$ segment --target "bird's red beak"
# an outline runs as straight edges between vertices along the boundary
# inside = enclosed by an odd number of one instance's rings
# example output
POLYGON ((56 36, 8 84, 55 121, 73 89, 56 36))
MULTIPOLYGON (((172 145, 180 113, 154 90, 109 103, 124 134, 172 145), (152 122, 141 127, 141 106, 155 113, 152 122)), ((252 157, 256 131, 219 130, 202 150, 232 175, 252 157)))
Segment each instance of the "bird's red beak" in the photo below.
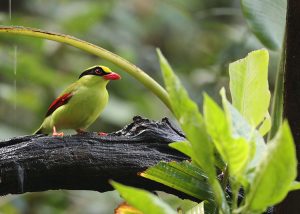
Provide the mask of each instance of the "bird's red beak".
POLYGON ((104 79, 109 80, 117 80, 121 79, 121 76, 119 74, 112 72, 110 72, 110 73, 103 76, 104 79))

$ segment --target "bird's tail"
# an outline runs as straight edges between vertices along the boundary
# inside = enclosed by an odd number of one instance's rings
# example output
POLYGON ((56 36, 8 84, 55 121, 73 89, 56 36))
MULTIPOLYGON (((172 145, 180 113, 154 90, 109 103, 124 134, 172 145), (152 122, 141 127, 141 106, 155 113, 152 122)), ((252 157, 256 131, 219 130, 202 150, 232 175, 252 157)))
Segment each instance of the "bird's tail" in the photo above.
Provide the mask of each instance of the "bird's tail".
POLYGON ((36 130, 33 134, 44 134, 43 131, 42 127, 40 127, 40 128, 36 130))

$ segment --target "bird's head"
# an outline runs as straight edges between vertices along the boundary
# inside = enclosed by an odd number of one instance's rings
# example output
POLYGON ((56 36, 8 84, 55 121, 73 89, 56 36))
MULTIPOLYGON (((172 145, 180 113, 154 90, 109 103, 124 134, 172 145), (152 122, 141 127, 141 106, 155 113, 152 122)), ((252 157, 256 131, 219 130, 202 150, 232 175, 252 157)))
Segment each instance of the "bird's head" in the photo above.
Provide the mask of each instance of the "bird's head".
POLYGON ((79 77, 79 79, 88 75, 90 75, 99 76, 99 77, 104 79, 105 80, 117 80, 121 79, 121 76, 118 74, 111 71, 108 67, 100 65, 96 65, 96 66, 91 67, 85 70, 79 77))

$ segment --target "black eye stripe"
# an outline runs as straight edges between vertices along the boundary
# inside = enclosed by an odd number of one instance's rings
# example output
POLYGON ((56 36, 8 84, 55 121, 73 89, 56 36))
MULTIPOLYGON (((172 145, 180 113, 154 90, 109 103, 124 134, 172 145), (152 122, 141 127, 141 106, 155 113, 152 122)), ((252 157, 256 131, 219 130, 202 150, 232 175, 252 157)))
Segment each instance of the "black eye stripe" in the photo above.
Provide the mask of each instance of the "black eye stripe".
POLYGON ((103 76, 109 74, 109 73, 104 71, 101 67, 95 67, 90 69, 89 69, 83 72, 79 77, 79 79, 84 76, 87 75, 92 75, 103 76))

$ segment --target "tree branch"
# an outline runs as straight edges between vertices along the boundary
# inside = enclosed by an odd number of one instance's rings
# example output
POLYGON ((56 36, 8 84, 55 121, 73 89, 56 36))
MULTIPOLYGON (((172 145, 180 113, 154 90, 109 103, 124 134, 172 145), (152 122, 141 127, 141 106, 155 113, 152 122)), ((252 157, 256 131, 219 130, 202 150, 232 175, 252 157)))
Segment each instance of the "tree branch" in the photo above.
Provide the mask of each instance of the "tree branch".
POLYGON ((151 121, 137 116, 133 120, 135 121, 118 132, 112 133, 107 136, 98 136, 97 133, 91 133, 61 137, 56 137, 41 135, 24 136, 15 138, 0 142, 0 195, 12 194, 30 192, 58 189, 81 190, 94 190, 102 192, 111 190, 113 189, 108 182, 111 179, 118 181, 125 184, 150 190, 160 190, 175 194, 180 197, 191 198, 182 193, 150 180, 138 176, 137 173, 142 171, 149 167, 154 165, 160 161, 180 161, 188 158, 167 146, 171 142, 185 140, 183 133, 172 125, 166 117, 160 122, 151 121))

